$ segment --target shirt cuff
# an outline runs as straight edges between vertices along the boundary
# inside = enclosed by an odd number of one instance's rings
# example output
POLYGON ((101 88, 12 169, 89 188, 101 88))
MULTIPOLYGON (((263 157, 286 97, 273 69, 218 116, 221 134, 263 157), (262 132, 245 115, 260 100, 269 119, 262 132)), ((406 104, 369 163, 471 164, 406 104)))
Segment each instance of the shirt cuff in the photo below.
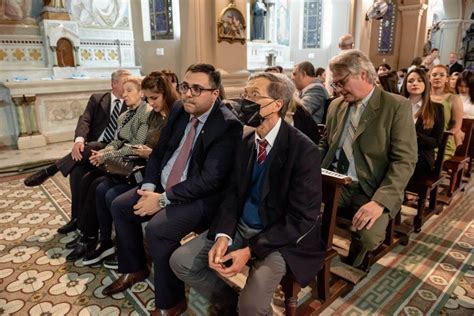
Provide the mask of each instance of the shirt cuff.
POLYGON ((215 241, 216 240, 220 237, 224 237, 228 238, 228 246, 231 246, 233 242, 231 237, 228 235, 224 233, 217 233, 215 237, 215 241))
POLYGON ((164 200, 166 205, 170 205, 171 203, 169 199, 167 197, 166 192, 163 192, 161 195, 164 200))
POLYGON ((80 142, 78 143, 84 143, 85 141, 85 139, 84 138, 79 136, 80 137, 76 137, 74 142, 76 143, 80 142))
POLYGON ((152 183, 143 183, 141 187, 141 190, 154 192, 156 187, 157 186, 152 183))

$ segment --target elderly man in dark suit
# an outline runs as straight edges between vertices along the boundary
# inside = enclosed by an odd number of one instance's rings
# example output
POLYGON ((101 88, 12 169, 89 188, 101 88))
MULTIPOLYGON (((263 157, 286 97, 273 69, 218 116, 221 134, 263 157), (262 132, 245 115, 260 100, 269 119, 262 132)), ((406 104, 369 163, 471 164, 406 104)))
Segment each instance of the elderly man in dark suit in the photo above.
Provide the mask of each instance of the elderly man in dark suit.
POLYGON ((394 218, 401 207, 405 188, 413 172, 417 159, 417 140, 410 102, 405 98, 385 91, 375 86, 376 72, 371 62, 363 52, 354 49, 342 52, 331 59, 329 66, 333 74, 333 89, 341 95, 330 104, 326 122, 326 134, 320 142, 322 157, 322 167, 350 176, 353 181, 351 185, 343 189, 339 205, 342 216, 352 220, 353 236, 347 261, 356 267, 361 265, 367 252, 374 250, 383 242, 389 218, 394 218))
POLYGON ((309 62, 302 62, 294 67, 292 74, 292 79, 296 87, 299 91, 299 95, 303 104, 310 113, 315 122, 318 124, 324 123, 323 120, 325 110, 329 97, 324 84, 316 76, 316 72, 313 65, 309 62))
POLYGON ((234 162, 234 173, 222 204, 210 230, 176 250, 170 260, 171 267, 178 277, 207 297, 215 308, 220 307, 216 312, 237 312, 237 294, 216 273, 229 277, 242 270, 246 264, 250 264, 251 269, 245 286, 238 299, 238 311, 240 315, 271 315, 271 300, 278 285, 289 268, 301 286, 307 286, 317 273, 325 253, 320 240, 320 207, 322 195, 320 157, 318 148, 310 139, 284 121, 285 113, 296 89, 286 76, 269 73, 258 73, 251 76, 245 90, 245 97, 242 101, 241 118, 245 124, 257 128, 244 136, 239 145, 234 162))
POLYGON ((146 227, 146 239, 154 262, 155 294, 155 306, 159 315, 176 315, 186 310, 186 303, 183 283, 174 275, 169 266, 169 258, 174 250, 180 246, 180 240, 189 233, 202 225, 208 226, 214 216, 214 212, 221 199, 221 192, 230 174, 236 146, 242 134, 242 126, 233 113, 221 103, 219 97, 220 75, 211 64, 196 64, 189 67, 179 88, 183 100, 174 105, 158 143, 154 148, 146 168, 146 176, 140 190, 133 189, 119 196, 112 202, 111 211, 117 235, 118 267, 123 276, 102 291, 104 295, 112 295, 124 290, 147 277, 149 273, 143 245, 142 222, 149 221, 146 227))
POLYGON ((448 61, 449 63, 447 66, 449 70, 449 74, 450 76, 455 72, 461 73, 464 69, 464 68, 458 61, 458 56, 456 52, 451 52, 449 55, 448 61))
POLYGON ((122 101, 123 86, 122 82, 125 77, 132 74, 126 70, 117 70, 111 74, 111 81, 112 91, 105 93, 96 93, 91 96, 84 112, 79 118, 75 132, 74 144, 71 153, 58 160, 53 164, 41 170, 26 178, 24 182, 26 186, 37 186, 43 183, 47 179, 55 174, 59 171, 66 177, 70 174, 70 182, 72 199, 71 214, 71 221, 64 226, 58 229, 58 232, 64 234, 73 231, 77 228, 77 214, 80 202, 80 198, 76 192, 79 192, 80 180, 90 167, 89 162, 89 158, 91 154, 91 150, 99 150, 105 147, 108 143, 114 139, 118 116, 126 110, 126 104, 122 101))

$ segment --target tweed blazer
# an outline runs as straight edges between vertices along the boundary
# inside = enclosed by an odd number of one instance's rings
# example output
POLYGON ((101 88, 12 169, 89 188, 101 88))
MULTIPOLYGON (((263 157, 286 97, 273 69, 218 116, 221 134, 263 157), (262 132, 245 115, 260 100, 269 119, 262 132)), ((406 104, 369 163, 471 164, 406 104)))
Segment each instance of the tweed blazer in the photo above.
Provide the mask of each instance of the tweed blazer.
POLYGON ((117 120, 118 127, 114 139, 102 150, 105 159, 122 156, 133 153, 130 146, 124 146, 125 142, 131 145, 138 144, 144 144, 145 142, 148 130, 148 118, 152 108, 146 102, 142 102, 138 107, 134 116, 124 126, 123 123, 130 110, 128 110, 119 116, 117 120))
MULTIPOLYGON (((355 135, 353 146, 353 152, 357 176, 361 187, 365 194, 375 201, 381 204, 389 211, 392 219, 401 208, 405 188, 414 171, 417 160, 417 137, 412 116, 411 103, 405 98, 385 91, 376 87, 360 119, 355 135)), ((322 138, 320 144, 322 159, 321 167, 329 169, 334 160, 349 111, 349 104, 341 97, 334 100, 329 107, 326 126, 327 133, 322 138)))

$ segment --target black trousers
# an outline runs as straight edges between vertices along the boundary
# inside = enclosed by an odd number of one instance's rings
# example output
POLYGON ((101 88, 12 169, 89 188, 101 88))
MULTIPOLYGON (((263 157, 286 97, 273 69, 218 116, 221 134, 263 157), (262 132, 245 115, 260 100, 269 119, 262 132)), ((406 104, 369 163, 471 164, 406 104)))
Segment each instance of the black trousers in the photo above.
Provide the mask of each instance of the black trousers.
POLYGON ((131 273, 146 269, 146 260, 143 242, 142 222, 149 221, 145 229, 145 233, 154 265, 155 303, 156 308, 169 309, 185 298, 184 283, 176 277, 170 267, 169 262, 171 255, 180 245, 181 239, 194 230, 205 218, 202 205, 202 201, 198 200, 192 203, 177 205, 170 205, 152 216, 141 217, 134 214, 133 206, 140 199, 135 188, 120 195, 112 202, 111 211, 115 227, 118 255, 119 273, 131 273))
POLYGON ((91 150, 99 150, 105 147, 106 143, 96 142, 91 142, 85 145, 81 161, 75 161, 70 154, 67 155, 55 162, 55 164, 60 172, 66 177, 69 175, 71 194, 71 218, 77 218, 82 199, 81 194, 82 188, 82 179, 85 174, 96 168, 89 163, 89 159, 91 154, 91 150))
POLYGON ((80 191, 81 201, 78 213, 78 227, 82 234, 89 237, 98 237, 99 227, 99 223, 96 208, 96 188, 106 177, 104 171, 101 169, 94 167, 94 169, 88 172, 82 177, 80 191))

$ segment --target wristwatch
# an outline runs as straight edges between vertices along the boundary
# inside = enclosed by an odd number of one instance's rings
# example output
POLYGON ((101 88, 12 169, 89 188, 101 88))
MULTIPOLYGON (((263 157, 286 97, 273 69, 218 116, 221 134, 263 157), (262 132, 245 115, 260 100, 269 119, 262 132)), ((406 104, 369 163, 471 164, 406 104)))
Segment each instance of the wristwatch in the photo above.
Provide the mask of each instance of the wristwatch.
POLYGON ((166 207, 166 201, 164 197, 162 197, 164 196, 160 194, 158 203, 159 209, 162 209, 166 207))

